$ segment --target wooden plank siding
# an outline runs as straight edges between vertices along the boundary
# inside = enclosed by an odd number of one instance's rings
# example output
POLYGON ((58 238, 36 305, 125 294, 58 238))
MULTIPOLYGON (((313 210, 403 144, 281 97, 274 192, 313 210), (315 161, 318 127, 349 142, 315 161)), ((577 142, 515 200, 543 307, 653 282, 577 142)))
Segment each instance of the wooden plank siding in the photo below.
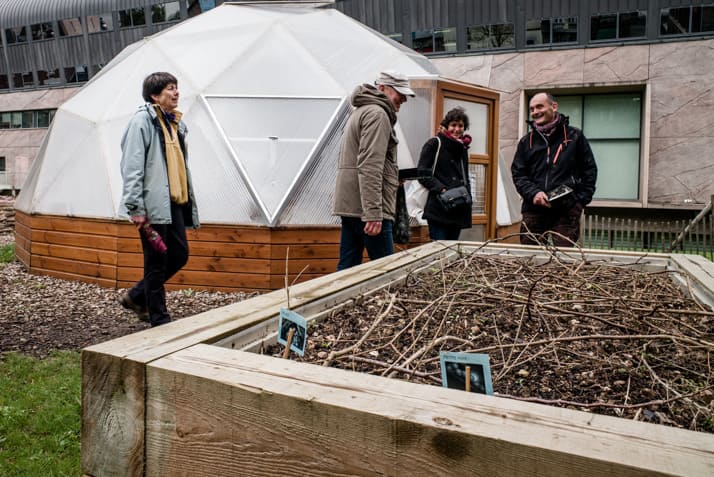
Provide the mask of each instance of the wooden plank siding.
MULTIPOLYGON (((206 224, 199 229, 187 231, 190 253, 189 261, 183 269, 167 283, 167 289, 182 289, 189 288, 220 291, 271 290, 284 287, 287 280, 290 285, 335 272, 339 253, 340 227, 313 226, 270 228, 259 226, 216 225, 206 224)), ((128 288, 143 276, 143 257, 140 240, 135 228, 130 223, 108 220, 32 215, 17 211, 16 216, 16 253, 19 259, 31 272, 118 288, 128 288)), ((395 245, 396 251, 416 246, 429 241, 427 227, 412 227, 412 240, 408 246, 395 245)))

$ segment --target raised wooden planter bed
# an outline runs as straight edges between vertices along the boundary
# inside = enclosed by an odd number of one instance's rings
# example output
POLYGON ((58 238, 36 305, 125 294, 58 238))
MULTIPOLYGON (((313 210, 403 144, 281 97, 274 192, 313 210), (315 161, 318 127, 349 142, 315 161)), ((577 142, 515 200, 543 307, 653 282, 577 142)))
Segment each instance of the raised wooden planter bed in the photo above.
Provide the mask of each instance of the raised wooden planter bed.
MULTIPOLYGON (((412 383, 275 358, 245 351, 274 342, 279 308, 288 307, 308 318, 317 318, 363 294, 402 280, 410 272, 456 256, 459 248, 469 250, 479 245, 432 243, 367 264, 295 285, 288 290, 280 290, 83 350, 82 471, 88 475, 327 475, 550 475, 557 476, 663 475, 714 476, 714 435, 536 404, 412 383)), ((597 258, 681 272, 701 301, 714 303, 714 265, 699 256, 587 253, 597 258)), ((513 256, 539 254, 538 248, 489 246, 484 253, 499 251, 513 256)))

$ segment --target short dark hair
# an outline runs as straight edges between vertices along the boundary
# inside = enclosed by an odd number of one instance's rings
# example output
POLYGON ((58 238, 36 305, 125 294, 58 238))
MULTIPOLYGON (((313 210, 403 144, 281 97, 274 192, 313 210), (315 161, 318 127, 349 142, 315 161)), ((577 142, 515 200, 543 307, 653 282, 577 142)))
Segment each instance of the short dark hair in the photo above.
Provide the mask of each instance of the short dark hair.
POLYGON ((178 81, 175 76, 167 72, 155 72, 146 77, 143 82, 142 95, 145 101, 152 104, 154 101, 151 95, 159 95, 167 85, 172 84, 178 85, 178 81))
POLYGON ((447 113, 440 123, 441 127, 447 128, 450 122, 462 121, 464 124, 464 128, 465 130, 469 128, 469 120, 467 115, 465 111, 462 107, 456 107, 447 112, 447 113))

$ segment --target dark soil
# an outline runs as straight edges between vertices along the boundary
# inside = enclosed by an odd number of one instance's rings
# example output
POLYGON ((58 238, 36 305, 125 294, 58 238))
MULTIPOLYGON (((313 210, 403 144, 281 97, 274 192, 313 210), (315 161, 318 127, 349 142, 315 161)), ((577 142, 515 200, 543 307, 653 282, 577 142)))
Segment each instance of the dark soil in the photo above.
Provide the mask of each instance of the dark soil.
MULTIPOLYGON (((494 394, 514 398, 714 433, 714 390, 711 365, 714 349, 714 313, 676 286, 667 272, 648 273, 629 266, 589 262, 562 263, 554 258, 541 265, 530 260, 477 255, 464 257, 445 268, 436 267, 409 277, 404 284, 361 299, 310 328, 304 359, 291 354, 293 359, 435 385, 442 385, 439 353, 444 351, 488 354, 494 394)), ((282 345, 268 351, 280 356, 282 345)))

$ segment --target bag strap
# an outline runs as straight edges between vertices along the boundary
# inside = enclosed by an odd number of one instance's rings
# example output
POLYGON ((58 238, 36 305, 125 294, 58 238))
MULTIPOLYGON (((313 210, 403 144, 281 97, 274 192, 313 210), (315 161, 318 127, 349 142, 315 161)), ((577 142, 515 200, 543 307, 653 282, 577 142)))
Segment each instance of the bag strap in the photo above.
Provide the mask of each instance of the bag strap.
POLYGON ((433 177, 437 163, 441 146, 441 141, 438 135, 434 137, 437 141, 438 145, 432 169, 432 177, 433 177))

